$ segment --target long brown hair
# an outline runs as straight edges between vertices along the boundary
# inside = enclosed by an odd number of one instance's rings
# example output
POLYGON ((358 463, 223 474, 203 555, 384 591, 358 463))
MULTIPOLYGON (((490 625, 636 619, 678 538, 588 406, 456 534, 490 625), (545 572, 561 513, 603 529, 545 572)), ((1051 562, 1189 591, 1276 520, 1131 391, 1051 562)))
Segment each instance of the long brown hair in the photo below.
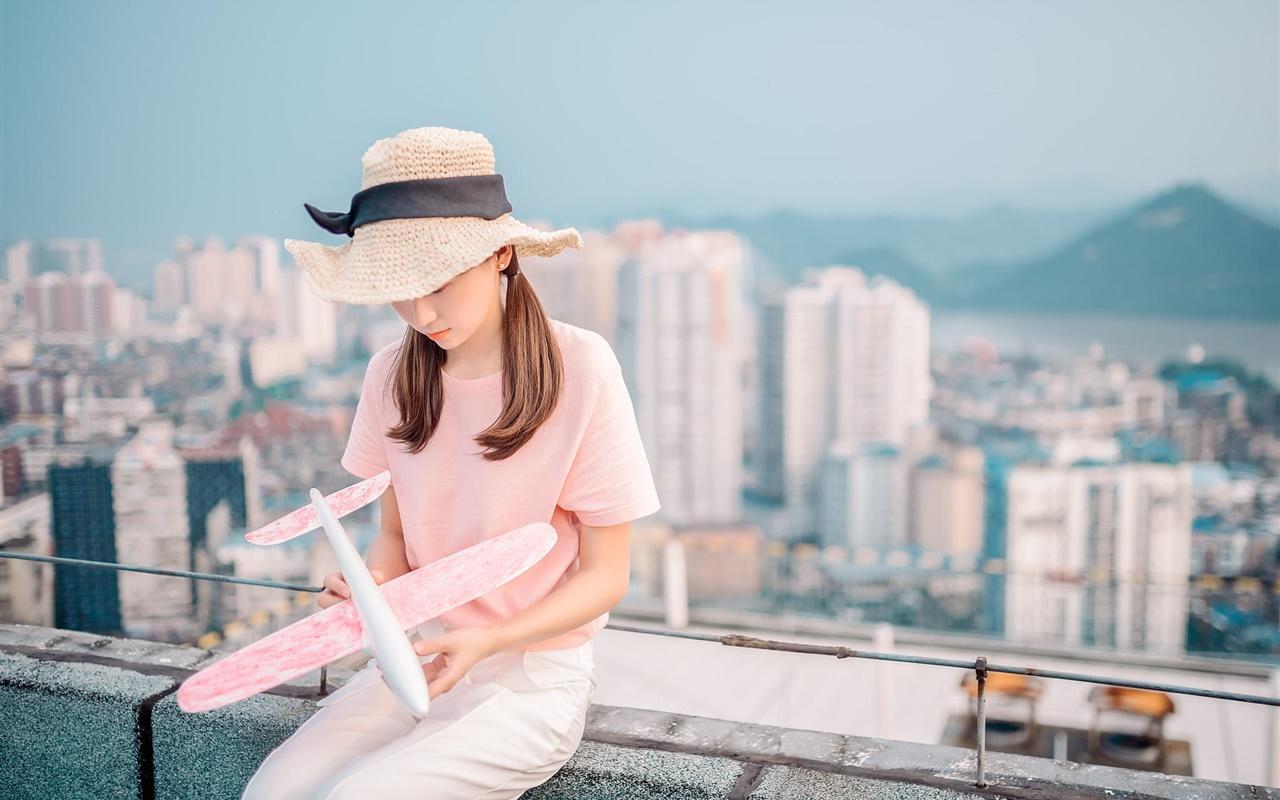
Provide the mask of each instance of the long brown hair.
MULTIPOLYGON (((511 261, 504 273, 508 280, 502 326, 503 409, 493 424, 474 437, 474 441, 488 449, 483 455, 489 461, 502 460, 515 453, 536 431, 555 409, 563 379, 563 368, 560 350, 540 301, 520 268, 513 244, 511 261)), ((407 452, 417 453, 425 447, 438 425, 444 401, 441 372, 446 360, 445 350, 411 326, 407 326, 402 343, 388 377, 401 422, 387 431, 388 436, 407 445, 407 452)))

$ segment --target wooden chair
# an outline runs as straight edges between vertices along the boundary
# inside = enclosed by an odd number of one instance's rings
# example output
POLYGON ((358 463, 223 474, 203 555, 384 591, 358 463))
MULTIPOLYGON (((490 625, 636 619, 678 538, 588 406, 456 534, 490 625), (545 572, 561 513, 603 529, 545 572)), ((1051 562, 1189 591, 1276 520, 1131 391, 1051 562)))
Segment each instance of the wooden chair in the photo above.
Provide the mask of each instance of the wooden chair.
POLYGON ((1095 711, 1088 738, 1089 753, 1094 756, 1106 756, 1122 761, 1153 764, 1157 769, 1164 765, 1166 745, 1164 734, 1164 720, 1174 712, 1176 707, 1170 696, 1162 692, 1133 688, 1109 686, 1095 686, 1087 696, 1095 711), (1125 720, 1136 721, 1140 727, 1139 732, 1111 731, 1108 738, 1109 746, 1104 748, 1102 718, 1104 714, 1114 714, 1125 720))

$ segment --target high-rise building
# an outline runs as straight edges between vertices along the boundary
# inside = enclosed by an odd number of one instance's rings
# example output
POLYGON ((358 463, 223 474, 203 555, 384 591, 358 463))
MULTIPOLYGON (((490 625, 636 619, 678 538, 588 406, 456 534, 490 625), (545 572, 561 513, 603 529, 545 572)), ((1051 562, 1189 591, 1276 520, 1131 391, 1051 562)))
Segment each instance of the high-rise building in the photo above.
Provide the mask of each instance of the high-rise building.
POLYGON ((819 496, 818 539, 824 545, 857 549, 874 549, 882 552, 907 545, 906 528, 907 479, 904 459, 898 446, 886 443, 855 444, 848 440, 840 440, 828 446, 819 473, 819 496))
POLYGON ((14 437, 5 436, 0 439, 0 503, 8 498, 18 497, 26 492, 27 484, 26 477, 24 473, 21 448, 14 437))
POLYGON ((947 454, 932 454, 922 459, 911 468, 910 510, 908 521, 908 541, 926 551, 973 556, 979 555, 982 548, 984 518, 983 453, 976 447, 960 447, 947 454))
MULTIPOLYGON (((50 463, 48 470, 48 488, 50 499, 54 553, 62 557, 117 563, 115 537, 116 525, 111 476, 111 451, 99 451, 87 455, 82 462, 74 464, 50 463)), ((54 568, 54 627, 120 636, 123 632, 120 609, 120 596, 116 573, 102 568, 58 565, 54 568)))
POLYGON ((120 291, 105 272, 95 271, 75 276, 57 272, 46 272, 28 281, 24 295, 26 307, 32 314, 35 330, 40 333, 71 334, 84 334, 95 337, 103 337, 134 326, 136 316, 131 297, 118 297, 120 291), (122 313, 126 315, 122 320, 118 318, 122 313))
POLYGON ((5 252, 4 276, 6 281, 20 287, 24 285, 33 276, 35 244, 32 240, 20 240, 9 245, 5 252))
POLYGON ((226 501, 229 512, 229 523, 232 528, 245 529, 248 523, 245 464, 238 449, 197 450, 179 450, 185 465, 188 521, 191 549, 215 548, 221 543, 207 541, 206 517, 218 503, 226 501))
POLYGON ((198 246, 186 236, 176 240, 174 261, 161 264, 156 273, 156 298, 161 307, 174 308, 175 295, 181 297, 180 303, 191 305, 196 319, 206 324, 231 324, 247 322, 261 329, 268 329, 274 322, 283 289, 280 285, 279 245, 274 239, 258 236, 240 238, 229 250, 219 238, 211 237, 198 246), (178 275, 174 275, 170 263, 175 265, 178 275))
POLYGON ((68 393, 66 376, 60 373, 46 370, 27 369, 12 371, 6 374, 4 384, 0 388, 0 404, 7 416, 26 415, 57 415, 62 413, 63 405, 68 393))
MULTIPOLYGON (((121 448, 113 462, 111 473, 116 523, 115 530, 117 555, 122 562, 168 569, 189 569, 192 563, 185 464, 173 446, 173 422, 165 418, 153 418, 142 422, 133 438, 121 448)), ((185 579, 141 573, 119 572, 119 589, 122 620, 127 635, 159 641, 191 641, 200 632, 193 613, 192 592, 185 579)))
POLYGON ((904 446, 910 432, 928 421, 931 380, 929 369, 929 313, 927 307, 908 289, 877 275, 868 282, 859 271, 837 268, 815 273, 817 284, 831 293, 834 314, 830 317, 828 374, 835 390, 828 407, 833 436, 860 442, 887 442, 904 446))
MULTIPOLYGON (((191 552, 191 569, 204 572, 219 571, 219 552, 233 535, 242 535, 248 528, 249 522, 259 518, 256 469, 257 465, 256 448, 247 436, 237 445, 206 449, 184 449, 179 452, 186 463, 187 507, 189 521, 191 552)), ((189 587, 196 618, 202 628, 211 627, 228 618, 224 600, 235 595, 223 586, 201 581, 191 581, 189 587)))
POLYGON ((868 281, 859 270, 839 266, 807 272, 806 283, 764 298, 759 327, 759 419, 755 455, 757 490, 764 496, 784 503, 791 511, 789 536, 803 536, 818 529, 820 468, 830 444, 843 441, 849 453, 857 453, 863 446, 880 444, 907 447, 915 433, 929 422, 929 310, 909 290, 879 276, 868 281))
POLYGON ((1181 652, 1185 643, 1191 551, 1192 497, 1189 464, 1081 462, 1071 466, 1019 465, 1010 472, 1007 489, 1006 636, 1011 639, 1156 652, 1181 652))
POLYGON ((228 293, 225 275, 225 251, 220 240, 212 237, 199 249, 187 242, 185 247, 179 247, 179 257, 185 272, 186 302, 192 306, 196 319, 205 323, 220 323, 227 320, 227 306, 228 293))
POLYGON ((646 248, 663 240, 665 234, 660 223, 654 220, 622 221, 611 232, 583 231, 584 246, 581 250, 569 249, 544 261, 530 278, 546 313, 553 318, 598 332, 612 343, 616 338, 618 303, 618 271, 625 260, 636 257, 646 248))
POLYGON ((253 253, 256 270, 256 283, 258 291, 266 295, 274 295, 279 292, 281 267, 280 260, 280 245, 277 239, 263 236, 243 237, 237 244, 253 253))
POLYGON ((167 310, 175 310, 185 303, 185 276, 182 268, 177 262, 170 260, 159 262, 154 272, 153 295, 156 308, 167 310))
POLYGON ((745 253, 737 236, 722 231, 673 234, 649 245, 620 266, 618 292, 618 318, 615 346, 633 400, 637 421, 663 503, 662 518, 674 525, 728 524, 741 520, 743 476, 743 367, 745 356, 745 312, 740 285, 745 253))
POLYGON ((307 285, 301 271, 296 267, 280 271, 276 279, 279 286, 277 316, 277 337, 299 351, 310 363, 331 363, 335 357, 337 347, 336 304, 319 298, 307 285))
POLYGON ((226 320, 230 322, 239 321, 254 314, 258 307, 257 266, 256 252, 238 245, 224 254, 223 261, 224 266, 223 285, 227 306, 226 320))
POLYGON ((113 313, 117 308, 115 297, 116 287, 103 271, 95 271, 80 277, 80 287, 84 297, 83 301, 84 321, 83 326, 85 331, 96 336, 109 335, 116 327, 116 322, 113 318, 113 313))
POLYGON ((762 495, 783 502, 798 515, 788 538, 800 535, 814 527, 806 512, 817 506, 816 474, 830 440, 827 406, 830 393, 828 388, 826 323, 828 297, 814 286, 801 286, 764 300, 760 314, 758 355, 759 367, 758 439, 755 451, 757 488, 762 495))
POLYGON ((58 273, 73 277, 104 271, 101 241, 90 239, 51 239, 36 241, 23 239, 6 247, 5 260, 5 278, 16 285, 23 286, 29 280, 46 273, 58 273))
MULTIPOLYGON (((14 559, 0 559, 0 621, 49 627, 54 624, 53 593, 53 572, 48 564, 14 559)), ((51 519, 50 496, 45 492, 21 498, 14 498, 0 504, 0 551, 46 556, 52 555, 51 519)))
POLYGON ((29 280, 25 291, 26 306, 32 313, 37 332, 83 332, 85 317, 83 304, 84 296, 73 281, 63 273, 49 272, 29 280))

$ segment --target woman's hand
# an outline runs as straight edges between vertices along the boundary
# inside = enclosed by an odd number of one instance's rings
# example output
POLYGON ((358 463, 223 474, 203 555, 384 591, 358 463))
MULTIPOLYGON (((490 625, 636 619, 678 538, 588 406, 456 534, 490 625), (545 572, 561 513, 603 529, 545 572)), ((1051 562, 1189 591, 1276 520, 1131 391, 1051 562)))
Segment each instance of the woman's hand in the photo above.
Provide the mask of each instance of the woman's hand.
MULTIPOLYGON (((322 582, 326 590, 317 596, 317 603, 320 608, 325 608, 350 598, 350 589, 342 573, 338 571, 327 574, 322 582)), ((370 573, 377 585, 386 581, 381 570, 371 569, 370 573)))
POLYGON ((441 654, 422 666, 428 681, 429 697, 433 698, 450 690, 475 664, 502 649, 498 638, 492 629, 481 627, 468 628, 458 628, 428 640, 421 640, 414 643, 414 649, 420 655, 441 654))

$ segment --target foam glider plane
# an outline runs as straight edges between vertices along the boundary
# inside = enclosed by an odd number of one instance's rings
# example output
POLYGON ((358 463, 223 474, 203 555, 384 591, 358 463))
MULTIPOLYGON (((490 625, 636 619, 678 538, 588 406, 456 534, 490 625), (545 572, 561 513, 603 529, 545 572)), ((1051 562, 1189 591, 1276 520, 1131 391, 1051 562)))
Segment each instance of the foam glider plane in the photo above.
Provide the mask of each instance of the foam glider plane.
POLYGON ((499 587, 525 571, 549 552, 556 540, 556 530, 547 522, 531 523, 446 556, 379 585, 375 583, 361 556, 337 519, 377 499, 390 484, 389 470, 326 496, 312 488, 310 503, 245 536, 254 544, 274 545, 323 526, 351 592, 351 598, 327 607, 213 663, 185 680, 176 694, 180 709, 191 713, 215 709, 266 690, 363 649, 374 657, 386 684, 418 719, 426 716, 429 705, 426 677, 406 631, 499 587))

